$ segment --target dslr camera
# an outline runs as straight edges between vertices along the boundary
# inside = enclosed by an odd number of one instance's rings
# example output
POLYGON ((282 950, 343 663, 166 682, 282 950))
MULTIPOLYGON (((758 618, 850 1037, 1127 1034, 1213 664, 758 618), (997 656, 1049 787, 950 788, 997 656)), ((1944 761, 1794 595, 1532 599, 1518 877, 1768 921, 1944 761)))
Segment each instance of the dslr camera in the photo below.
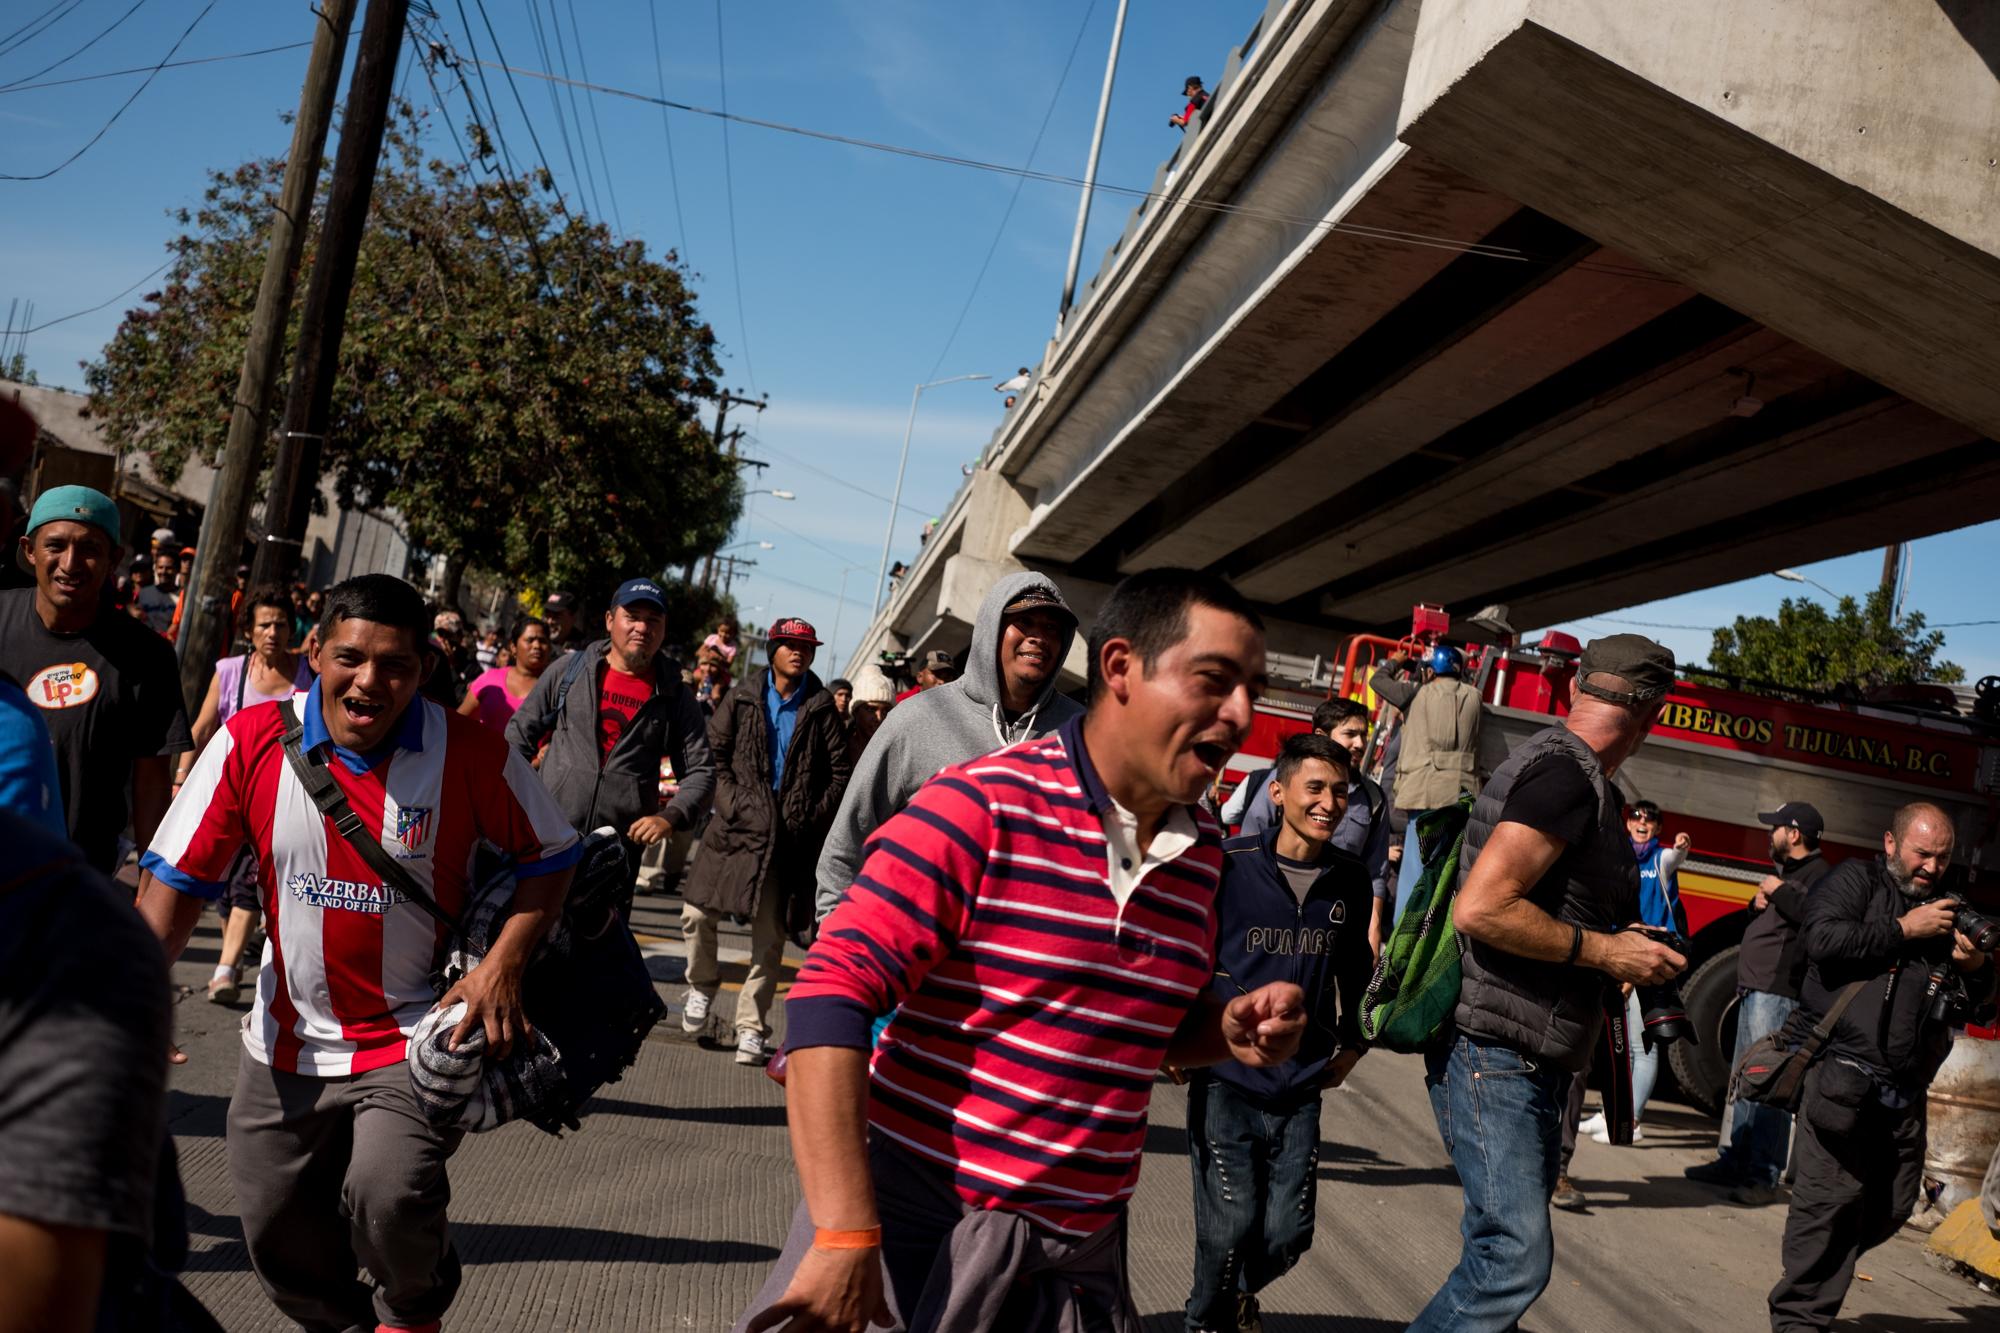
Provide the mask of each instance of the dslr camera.
MULTIPOLYGON (((1643 985, 1636 988, 1641 1010, 1642 1036, 1647 1051, 1676 1040, 1685 1040, 1691 1045, 1699 1045, 1693 1026, 1689 1019, 1677 984, 1672 980, 1654 985, 1643 985)), ((1674 931, 1646 926, 1630 926, 1625 928, 1662 944, 1685 957, 1688 952, 1688 943, 1674 931)))
POLYGON ((1970 941, 1974 949, 1982 953, 1991 953, 2000 947, 2000 923, 1972 908, 1963 898, 1954 897, 1950 899, 1956 906, 1954 929, 1970 941))

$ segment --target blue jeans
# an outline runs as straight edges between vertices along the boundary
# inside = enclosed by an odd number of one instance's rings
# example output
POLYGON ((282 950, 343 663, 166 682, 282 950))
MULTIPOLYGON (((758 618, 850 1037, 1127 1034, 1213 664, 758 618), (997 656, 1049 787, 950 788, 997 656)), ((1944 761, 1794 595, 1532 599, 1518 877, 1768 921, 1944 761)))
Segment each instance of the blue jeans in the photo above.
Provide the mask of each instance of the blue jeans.
POLYGON ((1633 1117, 1635 1125, 1639 1122, 1657 1080, 1658 1067, 1664 1048, 1658 1044, 1648 1051, 1642 1036, 1643 1028, 1642 1009, 1636 988, 1626 998, 1626 1032, 1631 1053, 1633 1117))
POLYGON ((1255 1293, 1290 1269, 1310 1246, 1314 1232, 1321 1099, 1316 1093, 1287 1108, 1262 1110, 1226 1082, 1211 1075, 1198 1075, 1189 1091, 1188 1132, 1192 1170, 1196 1240, 1193 1286, 1186 1307, 1186 1329, 1236 1329, 1238 1292, 1255 1293))
POLYGON ((1427 1054, 1427 1085, 1434 1115, 1463 1189, 1462 1252, 1458 1265, 1410 1327, 1411 1333, 1477 1333, 1512 1329, 1549 1284, 1554 1250, 1548 1202, 1557 1176, 1563 1113, 1571 1074, 1542 1065, 1506 1047, 1460 1033, 1447 1051, 1427 1054))
MULTIPOLYGON (((1719 1156, 1749 1184, 1775 1186, 1784 1170, 1788 1153, 1791 1117, 1785 1110, 1738 1098, 1734 1103, 1729 1140, 1719 1156)), ((1797 1000, 1751 989, 1740 995, 1737 1019, 1736 1053, 1740 1056, 1753 1043, 1781 1028, 1796 1008, 1797 1000)))

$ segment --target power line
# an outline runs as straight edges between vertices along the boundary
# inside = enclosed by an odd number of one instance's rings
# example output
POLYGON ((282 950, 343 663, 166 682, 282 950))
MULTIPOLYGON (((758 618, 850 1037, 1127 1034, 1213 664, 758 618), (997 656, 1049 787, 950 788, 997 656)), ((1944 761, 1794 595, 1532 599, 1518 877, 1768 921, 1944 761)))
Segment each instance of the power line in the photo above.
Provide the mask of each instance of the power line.
POLYGON ((28 43, 57 24, 80 5, 81 0, 59 0, 52 6, 0 40, 0 54, 6 54, 28 43))
MULTIPOLYGON (((1216 214, 1228 214, 1282 224, 1507 261, 1530 263, 1554 263, 1558 257, 1482 242, 1280 212, 1219 201, 1173 198, 1162 191, 1113 185, 1098 180, 1093 188, 1102 192, 1216 214)), ((732 123, 781 132, 835 144, 1077 188, 1085 184, 1080 178, 851 136, 691 104, 601 84, 591 84, 593 91, 732 123)), ((1640 268, 1597 260, 1583 260, 1569 266, 1577 270, 1680 285, 1679 280, 1640 268)), ((561 76, 545 71, 508 67, 508 73, 536 79, 562 81, 561 76)))
MULTIPOLYGON (((595 103, 595 94, 586 92, 585 103, 590 113, 593 134, 598 148, 599 165, 605 177, 605 191, 610 201, 612 219, 622 237, 624 231, 607 152, 605 147, 595 103)), ((574 39, 578 52, 578 66, 585 82, 589 82, 590 76, 573 0, 566 0, 574 39)), ((559 33, 560 23, 558 18, 557 25, 559 33)), ((579 122, 579 137, 582 126, 579 122)))
POLYGON ((209 0, 175 42, 161 62, 152 67, 146 78, 93 136, 67 158, 48 171, 30 174, 0 173, 0 180, 33 181, 48 179, 77 161, 103 138, 129 108, 151 85, 158 73, 180 48, 187 38, 214 8, 218 0, 209 0))
POLYGON ((722 0, 715 0, 716 32, 718 59, 718 83, 722 108, 722 137, 725 183, 725 199, 730 241, 731 264, 735 298, 739 321, 739 335, 746 375, 754 393, 756 384, 742 294, 741 265, 734 206, 733 173, 730 150, 729 120, 727 109, 726 60, 722 0))
POLYGON ((110 24, 73 51, 32 74, 0 86, 0 92, 41 77, 82 54, 119 27, 149 0, 135 0, 134 4, 110 24))
POLYGON ((58 317, 19 331, 21 336, 34 333, 98 311, 117 302, 176 263, 177 256, 168 260, 115 295, 90 307, 58 317))
MULTIPOLYGON (((565 154, 569 163, 574 186, 580 193, 583 187, 582 173, 577 165, 562 106, 562 89, 553 83, 547 85, 550 101, 565 154)), ((549 66, 551 62, 546 35, 543 30, 539 0, 524 0, 536 48, 544 65, 549 66)))
POLYGON ((657 0, 648 1, 659 94, 661 100, 660 117, 666 144, 670 183, 678 231, 676 248, 683 262, 687 262, 688 240, 682 208, 672 141, 670 122, 664 102, 665 94, 664 68, 660 45, 657 18, 657 0))
MULTIPOLYGON (((577 147, 582 153, 584 183, 588 189, 593 215, 604 217, 604 210, 598 191, 587 145, 583 141, 583 127, 581 115, 577 108, 574 83, 564 90, 568 95, 570 117, 576 124, 577 147)), ((560 11, 556 7, 555 0, 549 0, 548 7, 559 60, 565 79, 570 78, 566 44, 561 31, 560 11)), ((567 131, 564 139, 567 146, 567 131)))
POLYGON ((867 606, 866 602, 773 573, 759 565, 759 574, 746 576, 746 581, 758 577, 766 578, 837 601, 842 601, 859 606, 867 606))
MULTIPOLYGON (((973 305, 1026 183, 1027 176, 1019 176, 966 298, 934 365, 924 379, 934 381, 949 354, 973 305)), ((1023 164, 1023 171, 1030 169, 1048 128, 1096 7, 1096 0, 1090 0, 1042 120, 1023 164)))
POLYGON ((165 70, 243 59, 301 49, 312 45, 309 40, 249 50, 161 63, 157 65, 135 67, 33 83, 18 83, 0 87, 0 93, 18 93, 165 70))
POLYGON ((855 564, 858 568, 861 563, 819 542, 815 539, 771 516, 766 512, 755 521, 762 523, 766 522, 795 538, 846 564, 855 564))
POLYGON ((900 509, 928 518, 933 516, 932 512, 907 504, 897 504, 888 496, 869 490, 833 473, 820 468, 784 451, 759 440, 758 447, 827 480, 887 505, 895 504, 900 509))

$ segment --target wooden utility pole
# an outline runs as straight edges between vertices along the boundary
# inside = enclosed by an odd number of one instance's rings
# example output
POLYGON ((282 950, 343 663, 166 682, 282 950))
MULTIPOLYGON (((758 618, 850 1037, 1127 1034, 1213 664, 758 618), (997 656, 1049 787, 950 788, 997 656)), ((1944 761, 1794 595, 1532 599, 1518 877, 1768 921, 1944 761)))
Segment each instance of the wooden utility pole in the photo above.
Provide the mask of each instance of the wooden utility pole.
POLYGON ((351 288, 380 155, 410 0, 370 0, 345 105, 325 220, 305 298, 270 492, 266 502, 266 536, 257 553, 253 583, 284 583, 296 572, 319 470, 351 288))
MULTIPOLYGON (((740 429, 725 435, 724 428, 729 407, 733 405, 747 406, 761 413, 769 403, 767 398, 754 399, 735 395, 724 389, 718 399, 718 411, 713 436, 714 443, 719 447, 726 445, 729 457, 733 460, 737 457, 736 442, 745 433, 740 429)), ((701 584, 704 589, 713 587, 717 555, 712 552, 705 558, 701 584)))
POLYGON ((193 600, 184 608, 178 643, 184 696, 196 703, 202 698, 215 662, 231 643, 230 602, 254 484, 261 466, 271 390, 283 354, 284 336, 356 1, 324 0, 314 12, 317 25, 279 199, 272 217, 269 243, 227 438, 200 530, 193 600))

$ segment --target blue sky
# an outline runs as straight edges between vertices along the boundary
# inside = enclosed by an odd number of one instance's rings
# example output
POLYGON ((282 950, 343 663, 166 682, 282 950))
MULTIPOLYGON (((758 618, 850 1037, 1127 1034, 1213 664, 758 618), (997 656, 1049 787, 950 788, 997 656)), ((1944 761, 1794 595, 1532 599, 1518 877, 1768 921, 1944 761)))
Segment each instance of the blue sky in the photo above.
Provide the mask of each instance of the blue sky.
MULTIPOLYGON (((559 182, 574 205, 611 215, 656 250, 678 249, 694 272, 703 312, 721 336, 729 385, 771 397, 769 410, 732 418, 753 430, 746 451, 770 463, 751 484, 796 493, 794 502, 756 495, 736 538, 758 563, 735 588, 751 620, 803 614, 844 654, 865 624, 912 385, 933 378, 980 372, 998 380, 1038 358, 1052 326, 1077 198, 1069 187, 1026 181, 974 297, 973 284, 1017 188, 1016 178, 736 126, 727 133, 735 218, 733 244, 720 122, 671 112, 672 171, 659 107, 608 97, 595 99, 602 160, 583 93, 566 123, 578 169, 573 177, 547 85, 522 80, 520 91, 559 182)), ((534 0, 483 0, 512 64, 543 67, 530 14, 538 14, 553 62, 552 16, 559 15, 572 73, 614 86, 713 107, 724 102, 717 39, 726 53, 726 102, 737 113, 1009 165, 1025 163, 1046 114, 1036 169, 1081 175, 1115 0, 1053 0, 974 7, 915 0, 719 0, 690 0, 572 0, 534 0), (662 60, 655 64, 651 15, 660 25, 662 60)), ((206 168, 283 152, 306 58, 304 49, 162 72, 93 149, 46 182, 0 182, 0 302, 34 300, 38 322, 98 304, 162 263, 175 209, 196 203, 206 168)), ((1132 6, 1100 173, 1106 183, 1144 187, 1178 138, 1166 123, 1187 73, 1214 77, 1263 7, 1262 0, 1141 0, 1132 6)), ((924 517, 942 510, 1000 417, 990 386, 972 382, 926 393, 918 420, 894 553, 907 559, 924 517)), ((43 172, 88 139, 142 80, 138 76, 0 93, 0 173, 43 172)), ((1907 603, 1940 622, 1987 619, 1982 577, 2000 542, 1992 524, 1917 543, 1907 603)), ((1709 627, 1815 590, 1765 577, 1617 613, 1622 618, 1705 628, 1656 632, 1688 661, 1706 656, 1709 627)), ((304 0, 217 0, 179 50, 183 60, 309 39, 312 21, 304 0)), ((202 7, 194 0, 147 0, 112 32, 44 78, 56 79, 158 62, 202 7)), ((28 80, 131 10, 131 0, 84 0, 45 32, 0 54, 0 85, 28 80)), ((27 356, 45 382, 74 385, 133 298, 33 334, 27 356)), ((2000 671, 2000 625, 1950 630, 1949 652, 1975 676, 2000 671)), ((1881 557, 1871 552, 1803 570, 1834 590, 1860 594, 1877 579, 1881 557)), ((1122 224, 1130 200, 1100 199, 1083 257, 1087 277, 1122 224)), ((488 74, 517 162, 533 151, 502 76, 488 74)), ((430 0, 452 45, 466 47, 459 0, 430 0)), ((0 22, 2 36, 49 6, 22 0, 0 22)), ((479 47, 491 54, 476 0, 463 0, 479 47)), ((405 87, 420 106, 430 99, 420 71, 405 87)), ((1614 628, 1607 619, 1568 627, 1584 636, 1614 628)))

